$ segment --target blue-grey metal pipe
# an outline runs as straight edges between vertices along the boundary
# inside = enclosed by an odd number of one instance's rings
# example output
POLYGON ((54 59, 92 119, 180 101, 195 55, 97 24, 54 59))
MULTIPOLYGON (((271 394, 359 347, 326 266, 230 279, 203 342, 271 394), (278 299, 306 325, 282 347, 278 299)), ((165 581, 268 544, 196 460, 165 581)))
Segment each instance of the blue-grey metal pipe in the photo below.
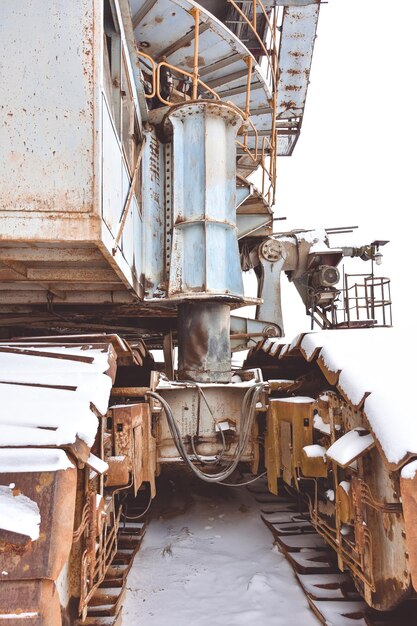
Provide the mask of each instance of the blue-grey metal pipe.
POLYGON ((180 380, 189 380, 197 382, 230 382, 231 378, 230 314, 230 306, 222 302, 184 302, 178 306, 178 335, 179 361, 178 376, 180 380))

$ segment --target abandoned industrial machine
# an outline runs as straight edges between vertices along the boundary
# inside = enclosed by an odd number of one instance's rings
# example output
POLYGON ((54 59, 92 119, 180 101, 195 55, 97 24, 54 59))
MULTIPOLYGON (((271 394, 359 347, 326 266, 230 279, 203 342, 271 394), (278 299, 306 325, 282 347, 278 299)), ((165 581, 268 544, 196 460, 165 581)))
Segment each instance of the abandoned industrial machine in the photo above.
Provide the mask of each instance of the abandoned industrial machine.
POLYGON ((375 241, 358 248, 331 248, 328 231, 274 232, 277 158, 292 155, 301 130, 320 5, 317 0, 74 0, 57 4, 51 0, 4 1, 1 6, 2 75, 0 149, 0 400, 0 617, 5 625, 61 626, 117 623, 126 575, 126 563, 139 545, 135 533, 146 505, 156 496, 158 473, 182 466, 206 482, 225 483, 243 465, 255 475, 266 470, 271 493, 285 487, 300 493, 308 505, 312 524, 336 553, 340 570, 350 570, 358 590, 369 605, 384 611, 399 604, 417 590, 417 549, 414 530, 417 513, 417 436, 378 373, 352 359, 369 339, 376 343, 376 361, 384 370, 384 350, 391 323, 389 279, 373 275, 385 241, 375 241), (318 332, 304 333, 285 346, 280 282, 283 272, 295 286, 318 332), (345 274, 340 288, 340 265, 344 257, 361 257, 373 269, 360 277, 345 274), (259 291, 252 298, 244 294, 243 271, 255 271, 259 291), (242 369, 232 370, 231 353, 250 348, 242 369), (251 304, 257 306, 254 319, 237 316, 236 309, 251 304))

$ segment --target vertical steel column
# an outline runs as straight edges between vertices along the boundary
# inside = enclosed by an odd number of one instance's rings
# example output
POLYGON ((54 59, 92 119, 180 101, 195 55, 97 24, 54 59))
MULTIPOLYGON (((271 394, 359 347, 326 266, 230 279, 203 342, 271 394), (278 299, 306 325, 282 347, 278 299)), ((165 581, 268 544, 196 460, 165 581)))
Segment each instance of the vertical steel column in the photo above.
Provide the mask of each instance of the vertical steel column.
POLYGON ((178 332, 179 360, 178 375, 181 380, 190 380, 198 382, 230 382, 231 376, 230 318, 230 305, 220 302, 189 302, 178 305, 178 332))
POLYGON ((167 296, 179 302, 178 331, 180 377, 202 382, 227 382, 231 376, 231 356, 229 331, 230 304, 244 300, 243 285, 237 237, 236 218, 236 135, 243 122, 242 114, 232 106, 221 102, 199 101, 177 105, 167 114, 166 123, 171 126, 173 141, 172 243, 167 296))

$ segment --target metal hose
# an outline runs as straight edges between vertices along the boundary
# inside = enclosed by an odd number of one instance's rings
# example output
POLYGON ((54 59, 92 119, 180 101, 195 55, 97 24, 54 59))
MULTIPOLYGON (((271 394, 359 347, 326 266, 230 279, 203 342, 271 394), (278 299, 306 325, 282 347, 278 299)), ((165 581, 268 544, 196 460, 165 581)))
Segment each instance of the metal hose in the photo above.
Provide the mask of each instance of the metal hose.
POLYGON ((180 455, 183 460, 197 477, 206 482, 213 483, 221 483, 233 473, 241 459, 248 443, 256 412, 256 405, 264 387, 264 383, 257 383, 249 388, 245 394, 241 408, 241 416, 239 438, 231 461, 229 465, 218 473, 212 474, 208 474, 199 469, 192 461, 185 448, 181 433, 175 419, 171 408, 166 400, 161 396, 155 392, 148 392, 147 395, 154 398, 159 401, 165 413, 170 432, 175 445, 180 455))

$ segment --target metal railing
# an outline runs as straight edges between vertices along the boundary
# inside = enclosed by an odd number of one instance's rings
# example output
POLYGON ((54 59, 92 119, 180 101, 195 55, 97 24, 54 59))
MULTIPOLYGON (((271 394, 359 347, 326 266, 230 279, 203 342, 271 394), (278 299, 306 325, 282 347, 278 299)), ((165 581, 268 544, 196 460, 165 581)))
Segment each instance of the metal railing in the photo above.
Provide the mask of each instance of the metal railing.
MULTIPOLYGON (((114 523, 111 525, 106 521, 102 526, 100 534, 96 537, 97 530, 92 509, 95 505, 95 493, 93 493, 94 498, 90 497, 89 505, 88 522, 83 528, 83 532, 86 531, 86 536, 84 536, 85 548, 82 555, 80 577, 80 589, 79 614, 85 617, 88 604, 97 589, 104 579, 107 571, 117 552, 117 535, 120 523, 121 509, 120 506, 118 513, 111 511, 110 516, 114 523)), ((75 540, 79 541, 79 537, 75 540)))
MULTIPOLYGON (((261 0, 252 0, 252 16, 246 15, 234 0, 228 0, 238 14, 240 18, 247 26, 259 44, 262 56, 266 59, 268 68, 267 78, 270 82, 272 95, 271 102, 271 131, 269 135, 262 137, 261 145, 258 131, 251 117, 250 102, 254 60, 252 56, 247 56, 245 60, 247 68, 245 110, 233 106, 239 110, 245 122, 241 132, 242 140, 237 140, 237 144, 241 150, 252 162, 257 167, 261 167, 262 177, 262 194, 271 206, 275 201, 277 148, 276 107, 278 76, 277 9, 272 9, 270 18, 261 0), (258 8, 265 19, 266 33, 264 37, 258 33, 258 25, 257 14, 258 8), (271 44, 267 47, 264 40, 268 34, 271 44), (249 137, 253 138, 253 147, 249 147, 249 137)), ((205 96, 221 101, 221 96, 201 79, 199 62, 200 10, 194 7, 190 12, 194 18, 194 34, 193 67, 192 72, 163 60, 157 61, 138 47, 137 53, 150 77, 151 89, 144 95, 148 99, 156 99, 165 106, 173 106, 182 101, 192 101, 205 96), (167 100, 161 92, 161 71, 164 67, 170 70, 178 88, 173 91, 174 99, 167 100)))
POLYGON ((343 295, 344 299, 344 320, 348 326, 352 326, 362 322, 368 322, 375 326, 392 326, 392 305, 390 289, 390 279, 386 277, 377 277, 372 274, 345 274, 344 279, 343 295))

